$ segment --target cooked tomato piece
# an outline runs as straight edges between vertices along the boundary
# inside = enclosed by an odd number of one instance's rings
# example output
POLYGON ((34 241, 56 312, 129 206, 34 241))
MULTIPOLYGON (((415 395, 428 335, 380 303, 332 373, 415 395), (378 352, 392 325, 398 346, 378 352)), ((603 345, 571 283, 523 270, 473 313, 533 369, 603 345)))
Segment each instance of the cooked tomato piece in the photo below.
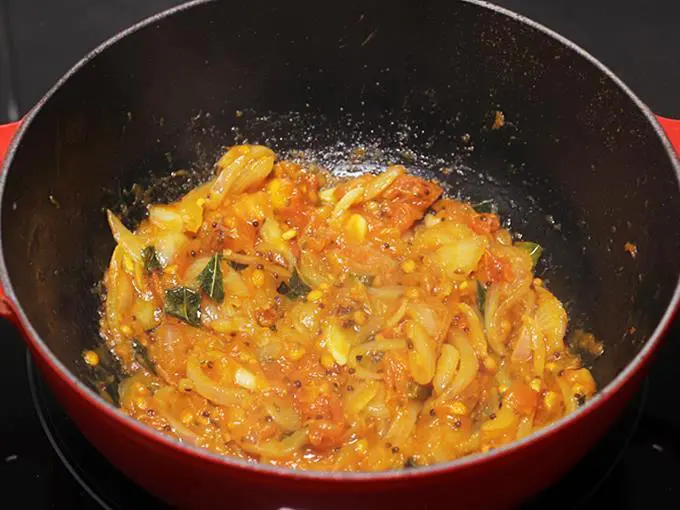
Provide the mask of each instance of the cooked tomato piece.
POLYGON ((511 264, 503 258, 495 256, 488 249, 483 255, 478 265, 476 276, 480 281, 494 283, 512 280, 514 276, 511 264))
POLYGON ((477 234, 492 233, 496 231, 500 228, 500 220, 496 214, 488 213, 480 213, 472 216, 470 222, 470 226, 477 234))
POLYGON ((533 390, 529 385, 519 381, 514 381, 504 396, 503 401, 518 413, 524 415, 529 415, 534 412, 538 403, 538 393, 533 390))

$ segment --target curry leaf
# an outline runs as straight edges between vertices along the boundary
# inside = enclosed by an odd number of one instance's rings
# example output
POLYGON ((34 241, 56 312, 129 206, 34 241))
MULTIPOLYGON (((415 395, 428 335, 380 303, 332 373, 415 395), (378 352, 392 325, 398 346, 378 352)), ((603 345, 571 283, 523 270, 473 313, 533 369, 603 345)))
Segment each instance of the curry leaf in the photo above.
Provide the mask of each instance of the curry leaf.
POLYGON ((493 213, 497 212, 497 207, 493 199, 487 199, 471 205, 477 213, 493 213))
POLYGON ((486 299, 487 290, 485 286, 477 279, 477 304, 481 314, 484 316, 485 303, 486 299))
POLYGON ((311 287, 304 283, 295 269, 292 275, 288 282, 283 282, 278 286, 277 291, 281 294, 286 295, 290 299, 294 300, 307 295, 311 291, 311 287))
POLYGON ((154 271, 161 270, 162 266, 158 257, 156 250, 154 246, 148 246, 142 250, 142 255, 144 268, 147 273, 151 273, 154 271))
POLYGON ((199 276, 199 281, 201 289, 212 299, 217 302, 222 302, 224 299, 224 286, 222 270, 221 271, 220 262, 221 258, 219 254, 215 254, 210 260, 199 276))
POLYGON ((519 242, 514 245, 526 251, 531 255, 533 266, 531 267, 535 267, 537 263, 541 256, 543 249, 540 245, 534 242, 519 242))
POLYGON ((147 350, 145 346, 139 342, 136 338, 132 340, 132 346, 134 353, 135 360, 153 374, 157 375, 154 362, 150 358, 147 350))
POLYGON ((200 326, 200 318, 201 314, 200 307, 200 297, 199 293, 191 289, 183 287, 176 287, 165 291, 165 312, 182 320, 193 326, 200 326))

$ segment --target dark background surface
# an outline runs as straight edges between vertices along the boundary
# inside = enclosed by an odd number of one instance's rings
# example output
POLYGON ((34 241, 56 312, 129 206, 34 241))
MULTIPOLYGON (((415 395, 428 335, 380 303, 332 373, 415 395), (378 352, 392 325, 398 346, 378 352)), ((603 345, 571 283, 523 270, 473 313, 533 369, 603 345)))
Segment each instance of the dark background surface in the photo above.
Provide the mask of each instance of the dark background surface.
MULTIPOLYGON (((497 0, 495 3, 526 15, 566 36, 592 53, 616 73, 658 114, 680 118, 680 2, 672 0, 497 0)), ((4 21, 0 32, 6 31, 7 44, 0 34, 0 63, 6 47, 12 67, 11 79, 7 77, 8 67, 2 63, 0 74, 0 122, 9 120, 8 97, 12 91, 19 114, 25 113, 43 95, 54 82, 90 50, 117 32, 150 15, 169 7, 180 4, 182 0, 0 0, 4 21)))
MULTIPOLYGON (((495 2, 533 18, 581 45, 614 71, 659 115, 680 118, 680 0, 500 0, 495 2)), ((182 2, 178 0, 0 0, 0 123, 22 116, 76 62, 102 41, 147 16, 182 2)), ((640 429, 632 458, 619 467, 608 483, 622 491, 613 506, 621 508, 678 508, 680 473, 679 447, 680 420, 677 414, 677 362, 680 358, 678 325, 661 352, 650 380, 646 414, 640 429)), ((43 454, 49 446, 31 405, 28 383, 14 373, 1 370, 0 385, 5 395, 11 393, 13 398, 3 400, 0 417, 0 508, 71 508, 83 492, 62 467, 58 457, 43 454)), ((23 343, 8 324, 0 322, 0 361, 21 373, 25 370, 23 343)))

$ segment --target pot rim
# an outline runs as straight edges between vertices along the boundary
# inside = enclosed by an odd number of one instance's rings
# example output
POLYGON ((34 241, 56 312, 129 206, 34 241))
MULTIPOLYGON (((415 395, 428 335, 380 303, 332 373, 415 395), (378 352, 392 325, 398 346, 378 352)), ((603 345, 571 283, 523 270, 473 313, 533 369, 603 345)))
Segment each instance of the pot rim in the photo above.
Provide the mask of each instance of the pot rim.
MULTIPOLYGON (((532 444, 546 439, 598 410, 646 365, 659 345, 680 306, 680 274, 676 283, 675 290, 663 316, 641 350, 612 381, 583 406, 553 423, 523 438, 484 453, 476 453, 450 461, 416 469, 393 470, 378 472, 352 472, 306 471, 249 462, 181 442, 137 421, 103 399, 78 378, 55 356, 32 326, 14 292, 5 262, 1 231, 2 200, 11 163, 24 134, 30 127, 32 121, 59 88, 66 84, 71 77, 101 53, 126 36, 165 18, 216 0, 194 0, 151 16, 120 32, 98 46, 79 61, 54 85, 27 115, 8 150, 0 175, 0 282, 26 339, 49 365, 79 396, 115 422, 147 440, 171 448, 175 453, 189 456, 196 460, 263 475, 273 475, 291 480, 310 480, 342 482, 402 481, 442 474, 449 474, 471 466, 478 466, 513 454, 532 444)), ((549 28, 522 15, 483 0, 458 0, 518 21, 556 40, 588 61, 624 92, 647 118, 665 149, 680 185, 680 161, 653 113, 612 71, 582 48, 549 28)))

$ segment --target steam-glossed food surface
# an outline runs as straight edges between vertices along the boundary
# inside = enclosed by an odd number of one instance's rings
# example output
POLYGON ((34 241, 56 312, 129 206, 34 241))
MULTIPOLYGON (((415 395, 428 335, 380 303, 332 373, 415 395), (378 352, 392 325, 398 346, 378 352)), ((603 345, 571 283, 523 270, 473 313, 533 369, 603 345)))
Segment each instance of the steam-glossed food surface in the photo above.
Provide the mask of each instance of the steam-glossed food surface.
MULTIPOLYGON (((440 186, 395 165, 379 174, 340 179, 311 164, 280 160, 266 146, 233 146, 218 160, 216 176, 174 203, 148 206, 148 216, 133 233, 110 211, 107 216, 117 244, 105 277, 106 296, 102 306, 101 335, 127 375, 112 397, 132 417, 179 440, 230 456, 298 469, 333 471, 371 471, 426 466, 497 447, 528 435, 574 410, 597 391, 592 376, 564 343, 568 317, 563 305, 532 272, 542 249, 535 243, 515 241, 486 203, 473 205, 444 197, 440 186)), ((96 368, 105 353, 87 352, 84 361, 96 368)))

